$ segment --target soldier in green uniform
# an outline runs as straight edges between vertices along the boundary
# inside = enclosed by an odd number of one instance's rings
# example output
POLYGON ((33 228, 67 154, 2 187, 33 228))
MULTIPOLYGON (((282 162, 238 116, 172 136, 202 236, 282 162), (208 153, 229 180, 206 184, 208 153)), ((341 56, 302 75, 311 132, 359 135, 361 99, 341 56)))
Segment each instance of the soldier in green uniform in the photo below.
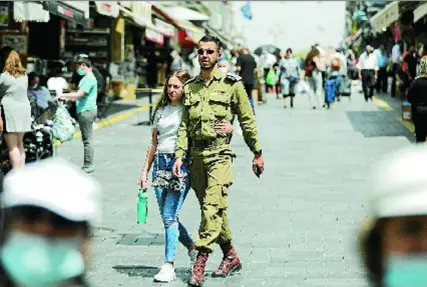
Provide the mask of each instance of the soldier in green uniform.
POLYGON ((202 37, 198 44, 198 57, 201 69, 201 73, 187 82, 184 87, 184 99, 182 120, 178 132, 176 147, 176 159, 173 169, 175 176, 182 177, 180 172, 183 157, 189 152, 191 162, 190 167, 190 181, 199 201, 202 215, 199 231, 199 238, 195 244, 198 255, 188 282, 190 286, 203 286, 205 266, 209 255, 213 250, 214 244, 219 244, 223 252, 223 259, 218 269, 211 276, 218 277, 225 277, 242 268, 240 260, 231 243, 232 237, 227 217, 228 196, 229 188, 232 183, 232 161, 235 156, 230 147, 231 134, 227 134, 224 127, 214 125, 224 121, 233 122, 236 115, 240 123, 245 141, 254 155, 252 167, 258 176, 264 171, 264 164, 261 147, 259 143, 255 119, 243 84, 238 76, 223 73, 215 66, 220 55, 221 43, 219 39, 210 35, 202 37))

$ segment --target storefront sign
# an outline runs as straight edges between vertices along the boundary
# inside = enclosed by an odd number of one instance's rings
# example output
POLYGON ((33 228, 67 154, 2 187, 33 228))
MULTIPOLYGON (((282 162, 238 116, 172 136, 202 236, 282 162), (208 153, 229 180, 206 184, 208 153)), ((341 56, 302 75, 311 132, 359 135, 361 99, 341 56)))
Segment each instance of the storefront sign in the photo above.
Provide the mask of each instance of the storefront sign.
POLYGON ((165 36, 169 38, 171 38, 175 36, 175 28, 174 26, 159 19, 155 19, 155 25, 158 30, 165 36))
POLYGON ((152 29, 148 28, 147 28, 145 32, 145 38, 159 45, 163 45, 164 43, 164 36, 160 33, 159 33, 152 29))
POLYGON ((44 1, 43 4, 43 8, 51 13, 59 16, 65 19, 73 21, 84 26, 88 25, 87 24, 87 20, 85 17, 85 13, 72 7, 62 3, 58 1, 44 1))
POLYGON ((395 1, 390 4, 386 6, 383 10, 379 12, 371 18, 371 23, 373 30, 377 32, 381 32, 383 28, 386 28, 399 19, 399 1, 395 1))
POLYGON ((7 27, 9 24, 9 6, 8 8, 9 3, 2 3, 2 5, 0 7, 0 27, 7 27), (4 5, 5 4, 7 5, 4 5))
POLYGON ((98 13, 103 15, 113 17, 113 18, 117 18, 119 14, 119 10, 117 2, 113 1, 94 1, 97 9, 98 13))
POLYGON ((62 2, 71 7, 84 13, 84 16, 87 20, 89 17, 89 11, 90 7, 89 5, 89 1, 59 1, 57 2, 62 2))

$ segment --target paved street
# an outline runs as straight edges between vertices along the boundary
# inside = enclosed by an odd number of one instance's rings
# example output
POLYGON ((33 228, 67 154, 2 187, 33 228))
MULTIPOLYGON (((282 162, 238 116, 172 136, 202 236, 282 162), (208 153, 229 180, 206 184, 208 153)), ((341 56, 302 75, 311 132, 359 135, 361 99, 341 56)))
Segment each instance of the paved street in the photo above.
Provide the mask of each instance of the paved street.
MULTIPOLYGON (((365 103, 362 95, 354 94, 351 101, 345 98, 330 110, 309 110, 306 97, 296 98, 296 109, 283 109, 282 101, 270 95, 268 103, 257 108, 257 116, 266 165, 265 175, 258 179, 252 174, 251 167, 252 156, 239 135, 234 135, 233 146, 238 156, 234 164, 234 182, 230 194, 230 215, 236 246, 244 264, 241 274, 224 280, 209 278, 204 286, 281 286, 292 287, 337 286, 356 287, 367 286, 360 264, 355 243, 358 226, 367 213, 366 200, 369 194, 366 179, 370 166, 384 154, 397 148, 410 144, 411 133, 396 119, 396 112, 385 110, 373 102, 365 103)), ((137 181, 150 137, 150 127, 136 125, 137 117, 132 117, 96 132, 96 155, 97 169, 95 175, 104 186, 103 224, 94 233, 93 264, 90 271, 90 278, 94 286, 112 287, 119 286, 160 286, 151 281, 163 259, 163 229, 153 193, 149 195, 149 222, 145 225, 136 225, 136 209, 137 181)), ((191 192, 181 213, 181 221, 195 234, 198 226, 200 213, 195 196, 191 192)), ((83 156, 82 144, 80 138, 59 147, 59 154, 80 164, 83 156)), ((177 260, 178 280, 166 286, 184 286, 188 261, 184 248, 180 247, 177 260)), ((220 263, 221 253, 219 248, 209 260, 208 269, 213 270, 220 263)))

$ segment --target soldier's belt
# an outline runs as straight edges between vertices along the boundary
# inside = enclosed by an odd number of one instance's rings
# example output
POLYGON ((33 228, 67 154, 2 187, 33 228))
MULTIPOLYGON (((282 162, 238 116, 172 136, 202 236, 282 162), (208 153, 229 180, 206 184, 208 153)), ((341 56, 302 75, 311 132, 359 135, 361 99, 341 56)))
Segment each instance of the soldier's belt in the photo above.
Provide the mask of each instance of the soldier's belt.
POLYGON ((216 138, 218 139, 206 140, 195 140, 190 142, 190 146, 193 148, 197 148, 201 149, 206 148, 223 145, 225 144, 229 144, 229 142, 230 142, 228 138, 216 138))

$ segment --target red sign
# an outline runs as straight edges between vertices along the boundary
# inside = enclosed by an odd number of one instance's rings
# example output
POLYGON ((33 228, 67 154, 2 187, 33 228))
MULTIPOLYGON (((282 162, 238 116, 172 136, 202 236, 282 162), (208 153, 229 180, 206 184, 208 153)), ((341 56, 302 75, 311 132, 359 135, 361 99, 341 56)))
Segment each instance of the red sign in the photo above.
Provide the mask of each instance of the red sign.
POLYGON ((186 32, 182 30, 178 30, 178 41, 180 46, 184 48, 192 48, 196 46, 196 42, 195 44, 189 36, 188 36, 186 32))
POLYGON ((63 15, 68 17, 73 18, 73 14, 74 15, 72 11, 65 8, 61 6, 57 6, 57 9, 58 13, 62 14, 63 15))

